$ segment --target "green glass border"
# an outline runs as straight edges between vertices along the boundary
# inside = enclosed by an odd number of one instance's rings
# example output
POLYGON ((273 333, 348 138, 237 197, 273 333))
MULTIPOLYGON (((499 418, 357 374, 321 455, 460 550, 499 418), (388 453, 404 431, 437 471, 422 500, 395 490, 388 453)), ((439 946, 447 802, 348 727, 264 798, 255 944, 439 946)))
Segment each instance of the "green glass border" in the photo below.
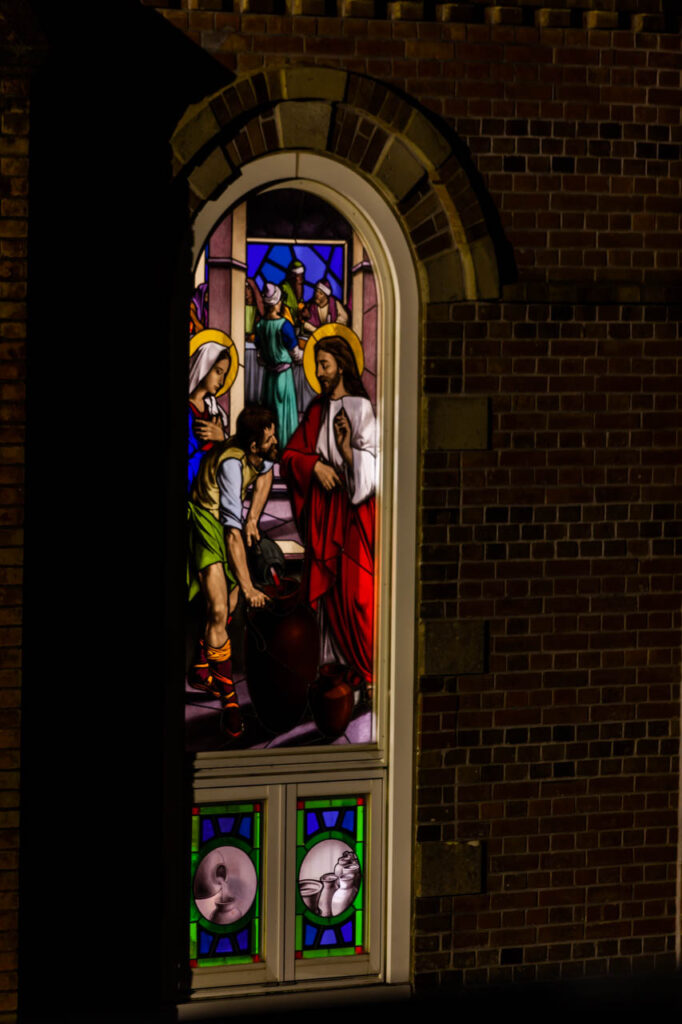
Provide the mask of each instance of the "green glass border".
POLYGON ((296 835, 297 839, 295 864, 296 868, 296 913, 295 952, 303 959, 317 959, 331 956, 354 955, 356 947, 364 945, 365 889, 365 851, 364 846, 365 824, 365 813, 369 798, 369 794, 357 794, 353 796, 323 799, 302 799, 297 807, 296 835), (344 843, 355 851, 361 868, 361 882, 353 904, 342 914, 332 918, 324 918, 310 911, 301 898, 298 883, 301 865, 305 857, 312 848, 327 839, 335 839, 344 843), (303 927, 305 922, 317 927, 340 927, 354 917, 354 940, 351 944, 330 949, 304 950, 303 945, 303 927), (338 828, 324 829, 305 839, 305 813, 312 810, 327 810, 334 808, 356 809, 355 834, 338 828), (358 805, 358 798, 364 802, 358 805))
POLYGON ((254 963, 254 957, 261 957, 261 906, 262 900, 264 811, 265 801, 261 799, 250 803, 192 804, 193 809, 198 808, 199 814, 192 814, 192 842, 190 884, 190 959, 198 965, 195 969, 212 966, 227 966, 254 963), (233 846, 243 851, 253 863, 257 879, 256 894, 249 910, 239 921, 223 925, 206 920, 197 908, 193 891, 195 874, 199 863, 213 849, 225 846, 233 846), (230 937, 245 929, 249 929, 249 942, 250 952, 227 954, 219 956, 201 956, 198 952, 198 925, 215 938, 225 935, 230 937), (238 834, 217 834, 202 844, 199 839, 202 820, 220 815, 239 815, 250 814, 253 819, 252 837, 251 842, 238 834))

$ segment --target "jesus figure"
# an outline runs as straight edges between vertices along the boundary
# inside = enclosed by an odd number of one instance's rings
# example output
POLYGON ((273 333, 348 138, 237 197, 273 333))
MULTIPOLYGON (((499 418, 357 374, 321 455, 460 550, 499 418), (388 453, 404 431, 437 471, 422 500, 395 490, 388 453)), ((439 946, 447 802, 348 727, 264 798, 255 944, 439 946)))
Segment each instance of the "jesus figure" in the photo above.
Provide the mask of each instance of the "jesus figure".
POLYGON ((302 585, 309 604, 317 613, 321 631, 321 663, 336 662, 350 666, 359 675, 366 696, 371 696, 373 673, 374 559, 376 455, 376 422, 372 406, 361 380, 359 366, 350 343, 340 334, 348 329, 328 326, 339 333, 321 338, 315 345, 315 374, 322 393, 308 407, 301 422, 281 456, 281 474, 288 485, 295 521, 306 550, 302 585))

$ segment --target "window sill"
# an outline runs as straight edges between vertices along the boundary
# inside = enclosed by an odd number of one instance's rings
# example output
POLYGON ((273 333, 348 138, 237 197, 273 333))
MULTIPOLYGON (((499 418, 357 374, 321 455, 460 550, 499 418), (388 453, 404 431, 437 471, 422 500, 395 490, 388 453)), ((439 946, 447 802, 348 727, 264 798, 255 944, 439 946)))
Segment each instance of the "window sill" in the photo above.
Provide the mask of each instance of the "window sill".
POLYGON ((224 996, 219 996, 215 993, 202 993, 191 1002, 180 1004, 177 1008, 177 1019, 181 1021, 204 1020, 253 1014, 261 1014, 353 1005, 365 1005, 383 1002, 405 1001, 411 997, 411 987, 408 983, 388 984, 372 979, 365 981, 358 980, 350 987, 339 987, 338 980, 315 984, 305 988, 299 983, 294 991, 283 987, 276 991, 224 996))

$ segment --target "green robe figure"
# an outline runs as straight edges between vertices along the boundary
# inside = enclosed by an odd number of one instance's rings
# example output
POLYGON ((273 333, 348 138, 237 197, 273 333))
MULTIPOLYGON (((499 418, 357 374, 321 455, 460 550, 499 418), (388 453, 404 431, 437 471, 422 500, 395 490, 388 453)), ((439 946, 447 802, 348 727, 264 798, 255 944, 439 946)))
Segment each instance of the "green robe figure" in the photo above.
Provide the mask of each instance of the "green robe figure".
POLYGON ((281 283, 283 303, 289 310, 293 324, 298 327, 301 317, 299 306, 303 303, 303 283, 305 271, 304 264, 299 260, 295 259, 290 262, 285 279, 281 283))
POLYGON ((302 355, 292 324, 281 315, 282 297, 281 288, 268 282, 263 292, 266 313, 256 326, 255 343, 264 367, 263 386, 261 404, 274 412, 277 423, 277 434, 280 446, 284 447, 298 426, 298 414, 292 364, 301 361, 302 355))

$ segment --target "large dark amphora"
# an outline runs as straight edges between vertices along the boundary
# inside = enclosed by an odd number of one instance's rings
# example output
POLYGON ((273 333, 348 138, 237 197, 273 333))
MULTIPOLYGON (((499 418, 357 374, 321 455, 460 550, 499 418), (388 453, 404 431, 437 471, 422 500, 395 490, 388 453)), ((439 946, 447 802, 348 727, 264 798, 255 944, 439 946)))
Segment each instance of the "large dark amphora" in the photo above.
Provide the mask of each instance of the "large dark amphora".
POLYGON ((271 600, 262 608, 248 610, 247 621, 246 666, 248 688, 256 714, 265 728, 276 733, 285 732, 299 723, 306 706, 309 687, 316 679, 319 656, 319 631, 315 615, 307 603, 301 600, 297 581, 284 578, 278 586, 264 584, 261 588, 271 600))

